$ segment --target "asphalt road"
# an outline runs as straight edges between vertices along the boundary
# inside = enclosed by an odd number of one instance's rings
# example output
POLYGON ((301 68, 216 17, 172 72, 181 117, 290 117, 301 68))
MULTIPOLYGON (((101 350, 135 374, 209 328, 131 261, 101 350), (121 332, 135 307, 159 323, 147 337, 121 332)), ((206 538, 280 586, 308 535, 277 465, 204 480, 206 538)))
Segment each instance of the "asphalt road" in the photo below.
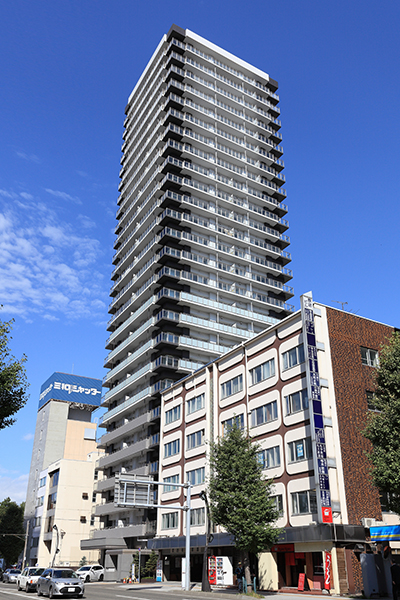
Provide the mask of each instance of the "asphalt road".
MULTIPOLYGON (((145 585, 133 584, 124 584, 103 582, 101 583, 91 583, 85 585, 85 594, 84 598, 87 600, 202 600, 200 599, 209 600, 238 600, 247 598, 249 597, 239 595, 235 590, 223 590, 206 593, 201 592, 198 586, 189 592, 184 591, 176 584, 149 584, 145 585)), ((0 600, 11 600, 21 598, 26 600, 38 598, 36 593, 17 592, 16 584, 5 584, 0 581, 0 600)), ((265 596, 270 600, 292 600, 299 599, 299 595, 293 594, 269 593, 265 596)), ((313 596, 301 595, 302 600, 313 600, 322 599, 322 596, 313 596)))

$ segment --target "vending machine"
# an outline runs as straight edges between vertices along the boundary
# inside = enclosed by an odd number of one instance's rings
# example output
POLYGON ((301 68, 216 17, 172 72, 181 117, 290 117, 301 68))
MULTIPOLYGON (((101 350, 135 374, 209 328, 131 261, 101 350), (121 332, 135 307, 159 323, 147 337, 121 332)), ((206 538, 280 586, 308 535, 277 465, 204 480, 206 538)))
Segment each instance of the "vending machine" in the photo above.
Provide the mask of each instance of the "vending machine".
POLYGON ((229 557, 223 556, 210 556, 208 559, 208 573, 209 581, 211 585, 233 585, 233 570, 232 561, 229 557))

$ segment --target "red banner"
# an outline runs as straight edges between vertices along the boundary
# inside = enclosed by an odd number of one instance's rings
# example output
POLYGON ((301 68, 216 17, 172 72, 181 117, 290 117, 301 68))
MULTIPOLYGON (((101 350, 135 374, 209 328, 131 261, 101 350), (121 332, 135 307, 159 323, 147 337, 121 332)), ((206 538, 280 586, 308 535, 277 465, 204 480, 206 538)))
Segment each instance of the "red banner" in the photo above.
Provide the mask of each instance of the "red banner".
POLYGON ((331 507, 322 507, 322 522, 325 523, 332 523, 333 521, 332 515, 332 511, 331 507))
POLYGON ((331 563, 332 561, 330 552, 325 552, 325 569, 324 584, 324 588, 328 590, 332 589, 331 588, 331 563))

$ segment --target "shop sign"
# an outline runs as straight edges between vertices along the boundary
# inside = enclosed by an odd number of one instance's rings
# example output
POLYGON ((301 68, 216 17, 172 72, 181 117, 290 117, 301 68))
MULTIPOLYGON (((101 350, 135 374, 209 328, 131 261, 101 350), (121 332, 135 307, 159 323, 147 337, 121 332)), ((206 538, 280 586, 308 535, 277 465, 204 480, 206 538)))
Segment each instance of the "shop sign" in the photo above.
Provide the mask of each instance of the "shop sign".
POLYGON ((326 446, 322 407, 315 327, 313 301, 311 292, 301 296, 301 309, 303 328, 303 340, 306 363, 306 369, 309 405, 315 479, 319 520, 323 523, 333 523, 327 460, 326 446))
POLYGON ((324 584, 324 588, 330 591, 331 587, 331 553, 329 552, 325 552, 325 569, 324 584))

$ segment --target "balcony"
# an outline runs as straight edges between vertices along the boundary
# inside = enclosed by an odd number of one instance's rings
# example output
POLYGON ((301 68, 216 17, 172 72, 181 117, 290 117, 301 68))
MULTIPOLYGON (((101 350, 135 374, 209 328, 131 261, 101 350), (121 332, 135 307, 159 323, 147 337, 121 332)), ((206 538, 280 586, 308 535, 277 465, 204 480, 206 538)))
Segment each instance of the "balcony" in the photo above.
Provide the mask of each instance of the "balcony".
POLYGON ((140 441, 134 443, 126 447, 104 456, 99 459, 99 469, 104 469, 111 465, 115 465, 125 460, 146 450, 150 447, 150 438, 146 437, 146 438, 140 441))

